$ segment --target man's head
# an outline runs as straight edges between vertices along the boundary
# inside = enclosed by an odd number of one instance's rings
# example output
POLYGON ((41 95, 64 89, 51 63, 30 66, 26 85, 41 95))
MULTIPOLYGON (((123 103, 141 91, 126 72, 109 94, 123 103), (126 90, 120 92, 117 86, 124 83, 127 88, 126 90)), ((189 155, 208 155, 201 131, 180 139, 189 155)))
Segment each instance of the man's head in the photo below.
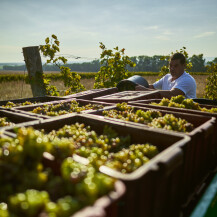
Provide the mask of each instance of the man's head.
POLYGON ((180 53, 176 53, 171 56, 169 66, 171 75, 173 79, 176 79, 181 76, 184 72, 186 65, 186 60, 184 55, 180 53))

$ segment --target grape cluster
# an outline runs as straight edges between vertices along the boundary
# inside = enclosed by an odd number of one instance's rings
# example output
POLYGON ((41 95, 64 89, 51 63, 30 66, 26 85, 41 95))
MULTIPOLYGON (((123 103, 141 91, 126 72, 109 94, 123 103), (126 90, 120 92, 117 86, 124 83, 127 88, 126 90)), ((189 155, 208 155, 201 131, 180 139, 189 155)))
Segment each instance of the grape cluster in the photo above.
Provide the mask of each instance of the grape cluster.
POLYGON ((16 125, 12 122, 6 117, 2 117, 1 119, 0 117, 0 127, 8 126, 12 126, 16 125))
POLYGON ((18 193, 9 197, 8 206, 8 210, 12 213, 16 214, 18 216, 26 216, 30 217, 34 216, 38 216, 39 213, 45 208, 45 204, 49 201, 49 196, 47 192, 45 191, 38 191, 33 189, 29 189, 22 193, 18 193))
MULTIPOLYGON (((63 216, 68 217, 81 208, 94 202, 99 197, 109 192, 114 189, 115 180, 97 172, 91 165, 85 166, 76 162, 71 158, 66 158, 67 154, 72 155, 72 150, 61 155, 62 158, 65 155, 61 162, 60 171, 59 175, 54 174, 50 168, 43 164, 43 155, 45 152, 49 153, 62 152, 63 149, 66 152, 67 146, 70 142, 72 132, 64 134, 64 129, 49 134, 30 128, 20 128, 17 133, 17 138, 0 138, 0 201, 5 202, 0 205, 0 216, 11 216, 15 217, 22 216, 38 216, 42 211, 49 215, 58 217, 63 216), (68 142, 66 146, 64 145, 68 137, 68 142), (58 141, 63 147, 57 145, 58 141), (60 143, 61 140, 65 142, 60 143)), ((75 124, 74 129, 83 129, 87 132, 83 124, 75 124)), ((90 131, 91 135, 95 136, 95 131, 90 131)), ((76 143, 71 148, 75 149, 76 143)), ((80 139, 78 135, 75 137, 80 139)))
POLYGON ((207 112, 213 113, 217 113, 217 108, 214 108, 208 109, 204 107, 205 108, 201 108, 199 105, 199 103, 194 102, 193 99, 185 99, 185 97, 181 95, 173 97, 170 100, 166 98, 164 98, 158 103, 153 102, 150 104, 154 105, 161 106, 173 107, 189 109, 197 110, 207 112))
POLYGON ((49 145, 45 139, 39 133, 39 131, 35 131, 29 128, 22 128, 22 130, 20 129, 17 135, 17 138, 1 138, 0 141, 0 193, 0 201, 5 201, 8 195, 25 190, 29 187, 34 187, 38 189, 42 188, 46 182, 48 177, 48 173, 47 172, 41 163, 44 151, 49 151, 48 149, 49 145))
POLYGON ((108 193, 114 189, 114 185, 116 180, 98 172, 91 166, 86 166, 76 162, 72 158, 68 158, 63 161, 61 168, 61 178, 56 176, 51 176, 49 181, 47 182, 47 186, 41 191, 34 189, 28 189, 22 192, 10 195, 8 198, 7 203, 0 203, 0 213, 4 214, 4 215, 9 217, 9 214, 13 216, 35 217, 39 216, 40 213, 44 213, 49 216, 60 217, 68 217, 72 215, 77 211, 83 207, 91 204, 98 198, 108 193), (60 195, 60 197, 56 199, 53 198, 52 194, 57 188, 61 192, 54 192, 60 195))
POLYGON ((100 136, 88 126, 80 123, 76 123, 72 125, 66 125, 58 130, 54 130, 49 133, 45 133, 44 130, 39 131, 30 127, 28 128, 23 127, 18 129, 16 138, 0 138, 0 202, 0 216, 16 217, 20 216, 27 217, 37 217, 43 214, 54 217, 68 217, 83 207, 94 203, 96 199, 112 191, 116 180, 98 172, 99 166, 106 165, 114 169, 123 173, 128 173, 132 172, 147 162, 158 153, 157 147, 147 144, 136 144, 130 145, 130 136, 120 136, 110 127, 106 126, 100 136), (58 174, 50 165, 45 163, 44 154, 50 154, 54 159, 54 167, 57 167, 57 161, 60 165, 58 174), (76 162, 71 156, 75 153, 88 158, 90 163, 86 165, 76 162))
POLYGON ((79 113, 82 111, 87 110, 95 110, 102 109, 104 106, 96 104, 89 104, 82 106, 80 106, 78 102, 74 100, 70 101, 72 102, 65 102, 59 103, 55 105, 51 104, 45 104, 36 108, 32 111, 34 113, 51 116, 57 116, 66 114, 74 112, 79 113))
POLYGON ((183 132, 188 132, 194 129, 192 124, 187 122, 185 119, 177 118, 173 115, 171 114, 167 114, 163 116, 161 112, 156 110, 149 110, 145 111, 141 110, 136 110, 132 107, 127 105, 127 103, 123 103, 121 104, 117 104, 117 109, 107 110, 103 111, 102 115, 109 117, 123 120, 132 122, 145 124, 152 127, 159 128, 176 131, 183 132))
POLYGON ((156 146, 151 145, 147 143, 148 144, 134 144, 129 146, 129 148, 125 148, 120 151, 109 156, 108 160, 106 161, 105 165, 123 173, 130 173, 134 171, 146 163, 152 158, 158 154, 158 150, 156 146))
MULTIPOLYGON (((102 135, 97 135, 96 131, 91 130, 89 126, 85 127, 85 125, 77 123, 73 125, 67 125, 57 131, 51 131, 48 136, 53 145, 53 149, 51 152, 56 158, 61 159, 66 158, 64 157, 70 156, 74 153, 78 154, 83 157, 87 158, 91 158, 95 156, 100 156, 102 157, 110 151, 116 151, 122 148, 122 147, 130 145, 130 137, 128 136, 123 137, 118 135, 111 127, 105 126, 102 135)), ((95 163, 99 163, 96 160, 95 163)))
POLYGON ((22 103, 14 103, 10 101, 9 101, 4 105, 2 105, 2 107, 7 108, 18 107, 19 106, 32 105, 40 102, 31 102, 27 101, 22 103))
POLYGON ((186 119, 177 118, 172 114, 167 114, 162 117, 156 118, 150 123, 148 125, 152 127, 161 128, 163 129, 176 131, 181 132, 188 132, 193 130, 193 125, 185 120, 186 119))
POLYGON ((3 217, 9 217, 8 207, 6 203, 0 203, 0 216, 3 217))
POLYGON ((89 200, 88 203, 90 204, 94 202, 98 197, 108 193, 110 191, 114 189, 114 187, 115 179, 109 177, 105 175, 98 172, 93 166, 89 165, 86 166, 74 161, 71 157, 69 157, 64 160, 61 167, 61 172, 63 180, 70 183, 71 186, 72 182, 75 186, 74 185, 74 190, 76 193, 77 197, 81 200, 89 200), (85 196, 88 198, 83 198, 85 196))

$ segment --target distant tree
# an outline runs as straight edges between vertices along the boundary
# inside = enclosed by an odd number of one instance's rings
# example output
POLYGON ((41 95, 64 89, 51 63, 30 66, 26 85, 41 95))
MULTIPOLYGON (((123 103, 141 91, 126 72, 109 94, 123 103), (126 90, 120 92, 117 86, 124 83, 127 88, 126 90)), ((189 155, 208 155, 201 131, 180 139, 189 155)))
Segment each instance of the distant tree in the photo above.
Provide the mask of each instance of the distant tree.
POLYGON ((204 72, 206 71, 205 62, 205 58, 203 58, 203 54, 198 54, 200 55, 194 55, 191 57, 189 59, 192 64, 191 72, 204 72))
POLYGON ((159 72, 163 66, 168 64, 168 60, 167 59, 163 59, 163 56, 161 55, 154 55, 152 58, 152 69, 151 71, 155 72, 159 72))
POLYGON ((150 56, 143 55, 139 56, 134 56, 129 59, 135 63, 136 63, 136 67, 132 68, 128 68, 129 71, 133 71, 137 72, 140 71, 144 71, 159 72, 161 67, 166 64, 167 64, 167 61, 165 60, 162 61, 161 58, 163 56, 159 55, 156 55, 152 57, 150 56))
POLYGON ((2 69, 5 70, 19 70, 24 71, 26 69, 25 65, 17 65, 13 66, 7 65, 3 65, 2 69))
POLYGON ((217 57, 215 57, 212 61, 208 61, 207 64, 207 66, 211 66, 213 62, 215 65, 217 62, 217 57))
MULTIPOLYGON (((129 65, 127 65, 126 68, 128 70, 132 72, 132 71, 135 72, 137 71, 137 68, 136 67, 132 67, 129 65)), ((137 56, 132 56, 134 57, 130 57, 130 61, 134 62, 137 66, 138 63, 137 56)))
POLYGON ((144 66, 144 62, 145 56, 138 56, 138 60, 136 68, 137 71, 143 71, 145 67, 144 66))

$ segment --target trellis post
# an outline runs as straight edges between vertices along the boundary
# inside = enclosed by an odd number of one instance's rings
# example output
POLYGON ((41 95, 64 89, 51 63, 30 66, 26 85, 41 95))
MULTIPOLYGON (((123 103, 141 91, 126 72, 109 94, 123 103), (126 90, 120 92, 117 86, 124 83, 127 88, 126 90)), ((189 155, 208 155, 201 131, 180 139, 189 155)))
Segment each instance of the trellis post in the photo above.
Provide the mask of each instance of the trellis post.
POLYGON ((33 97, 44 96, 46 95, 46 88, 44 82, 42 78, 43 72, 41 58, 38 46, 33 46, 31 47, 24 47, 22 48, 24 57, 24 60, 26 64, 27 72, 28 70, 29 81, 31 86, 33 97))

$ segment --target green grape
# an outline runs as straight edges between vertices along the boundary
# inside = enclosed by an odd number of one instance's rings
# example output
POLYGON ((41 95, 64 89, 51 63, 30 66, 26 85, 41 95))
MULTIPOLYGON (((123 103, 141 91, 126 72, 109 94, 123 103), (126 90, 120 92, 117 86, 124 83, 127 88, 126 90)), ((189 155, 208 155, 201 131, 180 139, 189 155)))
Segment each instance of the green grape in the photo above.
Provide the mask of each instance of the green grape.
MULTIPOLYGON (((192 130, 193 129, 193 125, 185 120, 180 118, 176 118, 172 115, 171 114, 167 114, 163 116, 160 111, 154 110, 149 110, 145 111, 141 110, 133 111, 128 112, 115 110, 114 109, 112 110, 104 111, 103 114, 105 116, 133 122, 138 123, 146 124, 149 126, 153 127, 160 128, 182 132, 188 132, 192 130)), ((177 102, 169 102, 168 106, 176 106, 177 102)), ((182 101, 188 103, 192 106, 192 101, 190 100, 182 101)), ((181 98, 177 98, 173 101, 183 100, 182 96, 181 98)), ((119 107, 124 106, 126 106, 125 102, 124 104, 119 104, 119 107)), ((185 106, 181 103, 181 107, 185 106)))
POLYGON ((61 167, 61 174, 63 178, 63 179, 73 181, 71 182, 76 183, 80 181, 85 176, 87 172, 87 168, 86 166, 76 162, 73 159, 69 157, 70 158, 65 159, 62 164, 61 167))
POLYGON ((4 105, 2 105, 2 107, 9 108, 11 108, 16 106, 16 104, 10 101, 9 101, 4 105))
POLYGON ((16 124, 12 122, 6 117, 2 117, 1 119, 0 117, 0 127, 9 126, 13 126, 16 124))
POLYGON ((217 113, 217 108, 210 108, 212 109, 208 110, 208 112, 215 113, 217 113))
MULTIPOLYGON (((23 103, 22 102, 22 106, 35 104, 37 102, 33 103, 32 103, 28 101, 27 101, 23 103)), ((40 103, 39 101, 38 103, 40 103)))
POLYGON ((0 216, 3 217, 9 217, 8 207, 6 203, 0 203, 0 216))
POLYGON ((134 107, 128 106, 127 103, 120 103, 116 104, 116 106, 117 107, 119 111, 130 111, 134 110, 134 107))
POLYGON ((30 127, 28 128, 21 127, 23 128, 19 128, 17 136, 18 141, 19 139, 19 143, 23 148, 23 154, 31 158, 31 159, 35 159, 37 161, 41 160, 42 156, 43 156, 43 152, 48 151, 50 150, 52 145, 49 143, 49 139, 41 132, 30 127))
POLYGON ((136 114, 138 117, 142 117, 145 121, 149 122, 153 120, 155 118, 161 117, 162 116, 161 112, 154 110, 150 110, 146 111, 146 112, 141 110, 138 110, 137 109, 136 114))
POLYGON ((80 208, 93 203, 96 199, 114 189, 115 180, 104 175, 98 173, 96 169, 92 166, 86 166, 76 162, 71 158, 67 158, 77 150, 87 155, 93 162, 96 160, 96 168, 106 162, 109 157, 113 157, 110 151, 127 144, 129 137, 118 137, 117 133, 109 127, 105 127, 104 134, 98 135, 90 127, 83 124, 76 123, 67 127, 67 125, 60 129, 46 134, 42 131, 35 130, 31 128, 20 128, 17 132, 17 138, 4 138, 0 139, 0 197, 1 201, 9 202, 9 211, 15 216, 37 216, 41 212, 46 212, 48 216, 69 216, 80 208), (52 169, 42 164, 42 158, 44 151, 54 155, 56 160, 62 162, 60 169, 60 176, 56 176, 52 169), (40 201, 43 201, 37 195, 38 190, 46 190, 49 194, 52 201, 48 200, 41 205, 40 201), (37 201, 28 196, 30 194, 28 188, 36 192, 37 201), (67 195, 71 195, 72 198, 67 199, 67 195), (44 205, 49 202, 50 205, 44 205))
POLYGON ((180 95, 172 97, 170 101, 173 102, 180 104, 182 104, 182 103, 185 99, 186 98, 182 95, 180 95))
POLYGON ((74 112, 79 113, 82 111, 87 110, 93 110, 102 109, 104 106, 96 104, 88 104, 84 106, 80 106, 79 103, 74 100, 70 101, 72 102, 63 102, 55 105, 51 104, 45 104, 39 107, 35 108, 32 112, 34 113, 51 116, 57 116, 66 114, 74 112))
POLYGON ((57 217, 68 217, 70 216, 80 209, 80 205, 78 201, 74 198, 70 196, 65 196, 65 197, 58 199, 56 206, 56 208, 53 204, 53 207, 54 211, 52 212, 56 211, 57 213, 57 217))
POLYGON ((130 148, 125 148, 118 152, 108 157, 108 160, 107 160, 105 165, 123 173, 130 173, 134 171, 146 163, 152 158, 158 154, 158 151, 156 146, 151 145, 147 143, 148 144, 133 144, 128 147, 130 148))
POLYGON ((152 127, 161 128, 169 130, 172 130, 182 132, 187 132, 192 130, 193 129, 193 125, 192 124, 187 122, 185 119, 177 118, 172 114, 167 114, 162 117, 161 117, 154 119, 151 123, 147 124, 152 127))
POLYGON ((75 183, 75 191, 79 198, 82 200, 86 201, 85 203, 89 204, 94 202, 98 197, 105 194, 114 189, 114 184, 115 180, 112 178, 107 177, 106 175, 100 174, 91 166, 90 165, 86 166, 77 162, 75 162, 72 158, 68 158, 63 161, 61 168, 61 172, 63 179, 71 183, 75 183))
POLYGON ((45 204, 50 200, 49 197, 48 193, 45 191, 38 191, 33 189, 29 189, 23 193, 19 193, 11 196, 9 198, 8 207, 9 205, 9 210, 16 215, 20 216, 35 217, 45 208, 45 204))
POLYGON ((169 101, 169 99, 164 98, 159 102, 161 103, 151 103, 152 105, 172 107, 182 108, 189 109, 197 110, 205 112, 215 113, 217 112, 217 108, 213 108, 209 109, 205 108, 206 107, 202 108, 198 105, 200 104, 194 102, 193 99, 185 99, 184 96, 180 95, 178 96, 172 97, 169 101))
POLYGON ((46 203, 45 207, 45 211, 48 215, 50 217, 57 217, 58 212, 59 212, 58 206, 55 202, 51 202, 51 201, 47 203, 46 203))
POLYGON ((162 106, 168 106, 169 102, 169 99, 163 98, 161 101, 162 106))
POLYGON ((32 103, 28 101, 21 103, 14 103, 10 101, 9 101, 4 105, 2 105, 2 107, 9 108, 21 106, 30 105, 38 103, 39 103, 41 102, 36 102, 32 103))
POLYGON ((72 156, 72 155, 77 147, 74 141, 68 138, 59 138, 55 137, 52 141, 51 139, 52 149, 50 152, 56 159, 58 159, 62 160, 66 158, 67 157, 72 156))

